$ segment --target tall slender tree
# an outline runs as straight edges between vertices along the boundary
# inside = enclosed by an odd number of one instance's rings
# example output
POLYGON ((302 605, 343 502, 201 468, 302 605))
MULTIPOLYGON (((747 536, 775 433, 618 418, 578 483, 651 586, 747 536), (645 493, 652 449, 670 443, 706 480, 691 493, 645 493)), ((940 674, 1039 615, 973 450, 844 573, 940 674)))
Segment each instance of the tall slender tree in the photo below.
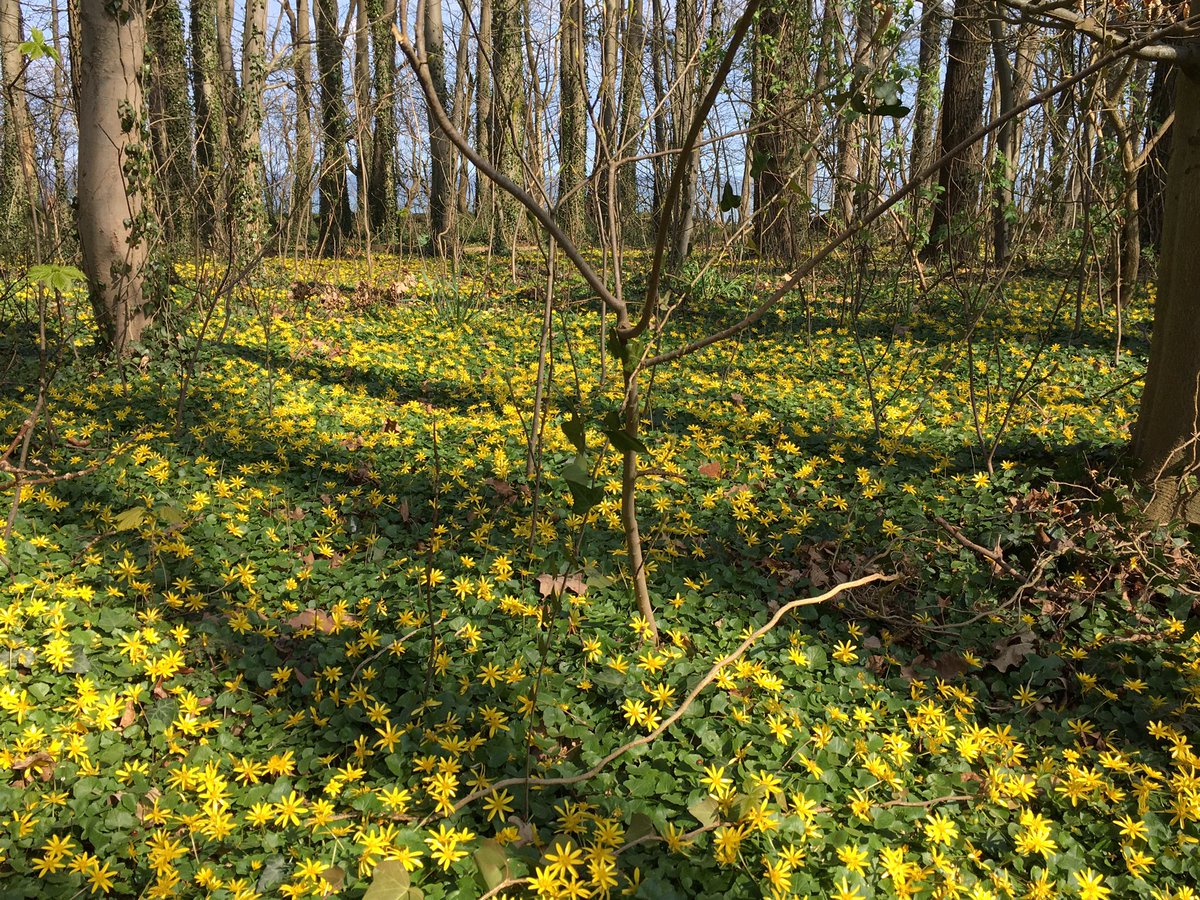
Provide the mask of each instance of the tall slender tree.
MULTIPOLYGON (((429 111, 427 117, 430 151, 430 191, 429 201, 430 249, 440 256, 446 255, 453 240, 452 232, 455 207, 453 174, 454 166, 452 146, 435 119, 433 112, 429 111)), ((425 0, 425 20, 422 24, 429 58, 430 73, 438 93, 439 101, 445 109, 450 107, 446 75, 444 29, 441 0, 425 0)))
MULTIPOLYGON (((987 0, 955 0, 954 15, 948 42, 948 56, 945 74, 939 148, 942 156, 978 131, 982 125, 985 81, 989 43, 987 0)), ((922 252, 923 258, 934 259, 944 255, 954 264, 964 264, 978 255, 978 234, 975 219, 978 208, 982 163, 982 148, 976 141, 949 158, 939 171, 940 192, 935 204, 929 240, 922 252)))
POLYGON ((317 63, 321 120, 321 156, 319 182, 319 239, 322 252, 327 255, 337 256, 354 229, 348 186, 348 152, 349 126, 344 94, 344 83, 342 67, 344 55, 338 17, 338 0, 316 0, 317 63))
POLYGON ((214 250, 226 235, 223 181, 228 154, 227 132, 225 126, 226 109, 218 83, 220 69, 217 33, 217 0, 190 0, 191 79, 196 125, 195 147, 197 176, 196 206, 197 210, 197 225, 201 246, 214 250))
POLYGON ((295 11, 286 1, 282 7, 289 18, 293 51, 293 87, 295 96, 294 143, 292 159, 292 189, 291 212, 299 225, 302 242, 307 243, 310 225, 313 189, 314 148, 313 95, 313 45, 311 12, 309 0, 295 0, 295 11))
MULTIPOLYGON (((493 85, 490 108, 490 138, 492 159, 498 170, 518 183, 524 183, 525 179, 521 167, 521 156, 524 144, 525 111, 525 94, 523 56, 525 33, 525 5, 523 0, 492 0, 492 51, 488 63, 492 69, 493 85)), ((493 224, 493 242, 499 249, 507 249, 519 240, 520 205, 509 193, 494 194, 495 220, 493 224)))
MULTIPOLYGON (((577 242, 583 237, 586 199, 584 185, 587 148, 587 91, 583 0, 562 0, 560 11, 559 59, 560 113, 558 133, 559 141, 558 215, 565 232, 577 242)), ((599 197, 601 209, 607 209, 607 197, 599 197)), ((608 183, 605 178, 601 183, 606 196, 608 183)), ((606 174, 609 167, 606 161, 604 166, 606 174)))
POLYGON ((147 29, 150 72, 148 95, 150 124, 159 190, 156 194, 156 214, 168 244, 190 239, 191 223, 186 220, 192 204, 181 202, 184 198, 191 198, 195 187, 192 166, 193 128, 191 104, 188 95, 187 53, 182 12, 178 0, 153 0, 148 9, 147 29))
POLYGON ((20 47, 24 39, 20 0, 0 0, 0 109, 3 113, 3 129, 0 141, 0 214, 8 234, 27 233, 31 226, 35 234, 39 233, 42 206, 37 175, 34 135, 26 91, 25 63, 20 47))
MULTIPOLYGON (((913 121, 909 163, 910 178, 931 163, 934 143, 934 131, 937 120, 936 102, 940 91, 938 73, 944 35, 944 18, 942 0, 923 0, 919 36, 917 85, 913 110, 913 121)), ((919 227, 924 223, 923 210, 928 207, 919 193, 912 201, 913 219, 919 227)))
POLYGON ((150 249, 144 219, 147 208, 136 154, 145 154, 142 131, 145 115, 141 78, 146 40, 146 13, 141 0, 122 0, 116 8, 110 0, 80 0, 80 58, 75 72, 78 82, 78 193, 77 224, 92 306, 98 324, 100 345, 119 356, 127 353, 139 340, 152 315, 143 288, 150 249))
POLYGON ((373 238, 389 246, 394 240, 397 220, 396 185, 396 148, 398 136, 396 109, 397 60, 395 40, 391 30, 397 13, 396 0, 368 0, 367 8, 370 19, 373 66, 372 86, 374 124, 371 143, 370 174, 368 181, 367 202, 373 238))

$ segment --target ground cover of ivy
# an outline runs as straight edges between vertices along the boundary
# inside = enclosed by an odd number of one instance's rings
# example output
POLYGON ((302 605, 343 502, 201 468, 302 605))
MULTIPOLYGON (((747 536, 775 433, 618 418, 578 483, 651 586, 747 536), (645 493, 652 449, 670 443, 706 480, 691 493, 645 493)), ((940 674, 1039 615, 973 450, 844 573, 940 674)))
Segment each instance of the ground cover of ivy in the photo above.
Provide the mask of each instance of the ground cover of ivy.
MULTIPOLYGON (((481 278, 439 289, 412 262, 381 258, 297 269, 280 263, 213 320, 178 424, 179 372, 203 318, 184 314, 123 370, 95 362, 81 329, 55 377, 33 461, 53 472, 95 471, 24 491, 0 570, 0 892, 5 897, 482 897, 1168 898, 1186 900, 1200 877, 1200 763, 1194 743, 1200 692, 1200 650, 1190 534, 1145 528, 1133 516, 1117 459, 1135 411, 1149 314, 1144 301, 1123 314, 1124 353, 1115 354, 1116 314, 1087 301, 1078 335, 1060 281, 1016 279, 982 318, 970 356, 962 343, 962 294, 944 290, 922 306, 848 319, 838 289, 811 291, 752 334, 660 370, 646 408, 640 510, 663 641, 654 647, 634 611, 618 516, 619 457, 602 433, 621 392, 611 358, 603 385, 594 304, 565 305, 554 321, 552 387, 540 481, 524 474, 541 318, 534 292, 481 278), (789 616, 726 669, 666 733, 573 786, 487 789, 501 779, 575 776, 664 720, 712 665, 783 605, 871 570, 900 576, 789 616), (580 453, 561 425, 586 422, 587 465, 599 493, 584 514, 563 475, 580 453), (958 538, 1003 555, 996 564, 958 538)), ((0 391, 0 431, 6 445, 36 401, 30 379, 0 391)), ((721 313, 696 297, 676 332, 691 335, 721 313)), ((185 268, 181 303, 197 273, 185 268)))

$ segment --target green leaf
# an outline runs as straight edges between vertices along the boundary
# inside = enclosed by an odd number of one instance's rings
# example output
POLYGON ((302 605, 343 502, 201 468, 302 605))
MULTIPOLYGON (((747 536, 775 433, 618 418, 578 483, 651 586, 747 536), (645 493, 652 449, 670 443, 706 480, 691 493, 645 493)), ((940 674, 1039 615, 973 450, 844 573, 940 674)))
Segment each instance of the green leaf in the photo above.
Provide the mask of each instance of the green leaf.
POLYGON ((709 827, 715 825, 719 820, 719 809, 717 801, 710 796, 689 805, 688 811, 702 826, 709 827))
POLYGON ((132 530, 137 528, 145 521, 147 510, 143 507, 134 507, 119 514, 115 517, 114 524, 115 530, 119 532, 132 530))
POLYGON ((622 452, 636 451, 642 453, 649 453, 648 449, 642 441, 634 436, 630 436, 624 429, 619 412, 615 410, 608 412, 603 421, 605 426, 601 431, 612 444, 614 448, 622 452))
POLYGON ((754 153, 751 164, 750 173, 751 177, 756 179, 760 177, 770 163, 772 158, 770 154, 764 151, 758 151, 754 153))
POLYGON ((28 281, 33 284, 37 284, 49 289, 64 292, 70 290, 76 282, 86 281, 86 276, 79 269, 73 266, 52 264, 44 264, 31 267, 26 276, 28 281))
POLYGON ((412 882, 409 873, 398 860, 385 860, 376 866, 372 882, 363 896, 363 900, 405 900, 412 882))
POLYGON ((479 849, 474 852, 474 859, 485 884, 488 889, 494 889, 507 878, 507 855, 499 843, 491 839, 484 841, 479 849))
POLYGON ((626 342, 621 339, 615 330, 609 333, 607 344, 609 353, 623 363, 627 363, 628 359, 628 350, 626 342))
POLYGON ((580 454, 586 453, 586 445, 585 424, 577 409, 572 408, 570 412, 570 418, 563 420, 561 427, 564 434, 580 454))
POLYGON ((628 828, 625 837, 626 843, 631 843, 644 837, 650 836, 655 833, 653 823, 649 816, 643 813, 635 813, 628 828))
POLYGON ((726 180, 719 203, 721 212, 725 213, 737 208, 741 202, 741 195, 734 193, 730 181, 726 180))

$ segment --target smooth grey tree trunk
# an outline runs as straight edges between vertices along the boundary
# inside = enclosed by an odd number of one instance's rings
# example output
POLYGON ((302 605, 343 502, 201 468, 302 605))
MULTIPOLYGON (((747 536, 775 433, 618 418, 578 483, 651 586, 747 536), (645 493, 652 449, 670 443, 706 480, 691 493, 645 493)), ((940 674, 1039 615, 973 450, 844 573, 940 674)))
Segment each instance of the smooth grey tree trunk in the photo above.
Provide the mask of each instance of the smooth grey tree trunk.
POLYGON ((80 0, 80 58, 76 73, 79 80, 78 195, 77 223, 83 262, 102 347, 118 356, 126 355, 139 340, 150 319, 144 283, 149 250, 143 216, 146 208, 141 184, 126 178, 125 167, 130 149, 141 141, 122 120, 122 110, 132 110, 135 116, 145 116, 140 76, 146 40, 145 9, 140 0, 125 0, 119 19, 105 0, 80 0))

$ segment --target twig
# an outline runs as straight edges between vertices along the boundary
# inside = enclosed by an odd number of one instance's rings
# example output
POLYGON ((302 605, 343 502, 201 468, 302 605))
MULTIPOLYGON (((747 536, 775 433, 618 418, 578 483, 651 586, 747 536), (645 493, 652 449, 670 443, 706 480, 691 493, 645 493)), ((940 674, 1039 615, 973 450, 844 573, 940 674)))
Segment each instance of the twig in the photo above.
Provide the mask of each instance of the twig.
POLYGON ((893 574, 874 573, 863 577, 843 583, 820 595, 790 602, 779 608, 769 621, 746 638, 736 649, 716 663, 692 690, 671 715, 649 734, 637 738, 615 749, 587 771, 576 776, 540 778, 509 778, 470 793, 454 804, 454 812, 458 812, 475 800, 505 788, 521 785, 532 787, 571 786, 591 779, 604 770, 609 764, 635 748, 650 744, 682 717, 702 691, 713 681, 721 670, 736 661, 761 637, 774 628, 785 615, 798 608, 825 602, 847 591, 873 583, 896 581, 901 576, 893 574))

